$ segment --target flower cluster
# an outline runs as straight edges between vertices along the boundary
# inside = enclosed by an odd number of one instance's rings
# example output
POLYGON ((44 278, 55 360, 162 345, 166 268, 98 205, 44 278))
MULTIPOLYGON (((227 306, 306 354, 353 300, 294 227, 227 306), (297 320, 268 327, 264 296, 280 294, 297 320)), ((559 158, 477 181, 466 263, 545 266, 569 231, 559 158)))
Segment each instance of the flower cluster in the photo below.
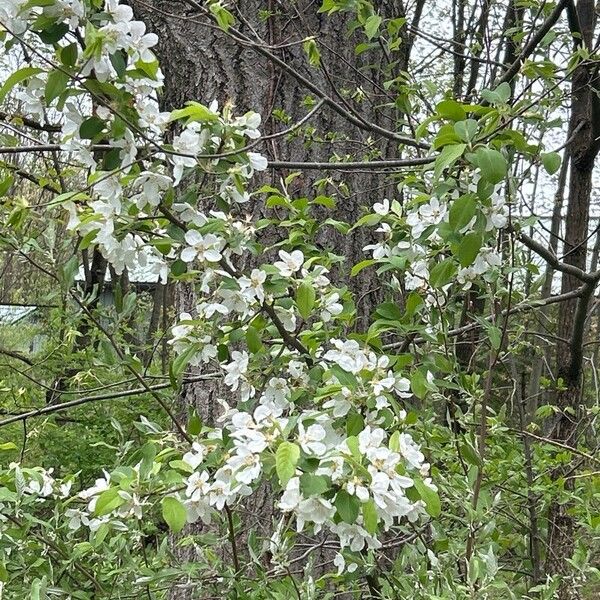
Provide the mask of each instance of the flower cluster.
MULTIPOLYGON (((260 136, 261 117, 252 111, 239 116, 230 105, 190 103, 168 114, 159 110, 156 93, 163 79, 151 50, 158 39, 133 17, 131 7, 108 0, 91 23, 86 18, 86 7, 77 1, 48 3, 41 8, 18 2, 3 9, 13 28, 28 34, 29 18, 40 13, 76 29, 85 41, 80 53, 70 51, 66 39, 58 40, 54 58, 68 76, 62 88, 48 93, 52 72, 42 69, 16 85, 26 116, 42 118, 48 111, 60 121, 60 145, 86 173, 83 191, 62 193, 57 199, 69 213, 68 229, 100 250, 117 273, 142 266, 162 281, 184 274, 195 283, 196 305, 172 327, 170 341, 178 360, 174 380, 189 366, 217 370, 235 402, 219 400, 224 410, 217 423, 203 426, 188 449, 164 435, 158 442, 183 458, 168 465, 153 459, 102 477, 71 499, 63 517, 73 536, 83 526, 95 533, 107 528, 127 528, 126 519, 140 519, 155 506, 153 498, 164 498, 184 508, 187 521, 210 523, 225 509, 244 502, 266 479, 275 490, 275 506, 298 531, 328 531, 338 538, 340 549, 355 552, 380 548, 380 534, 405 520, 412 522, 434 512, 429 505, 436 491, 423 453, 410 435, 404 405, 413 394, 412 373, 417 371, 350 330, 354 311, 350 291, 331 282, 337 277, 334 255, 319 252, 309 231, 262 247, 256 220, 242 213, 252 197, 250 181, 269 165, 262 155, 248 150, 260 136), (171 484, 153 490, 153 480, 162 477, 171 484), (199 193, 207 191, 206 202, 198 202, 199 193), (197 188, 199 171, 205 188, 197 188)), ((366 247, 377 261, 404 259, 403 282, 405 289, 419 291, 439 302, 439 292, 430 280, 459 196, 441 193, 425 199, 418 195, 407 212, 396 202, 383 201, 373 207, 385 242, 366 247)), ((461 236, 470 233, 482 220, 500 227, 502 206, 492 203, 460 227, 461 236)), ((29 481, 29 493, 45 498, 53 486, 46 473, 29 481)), ((491 250, 482 247, 471 268, 477 277, 495 261, 491 250)), ((337 569, 353 571, 341 554, 336 559, 337 569)), ((434 388, 433 376, 427 371, 426 384, 434 388)))

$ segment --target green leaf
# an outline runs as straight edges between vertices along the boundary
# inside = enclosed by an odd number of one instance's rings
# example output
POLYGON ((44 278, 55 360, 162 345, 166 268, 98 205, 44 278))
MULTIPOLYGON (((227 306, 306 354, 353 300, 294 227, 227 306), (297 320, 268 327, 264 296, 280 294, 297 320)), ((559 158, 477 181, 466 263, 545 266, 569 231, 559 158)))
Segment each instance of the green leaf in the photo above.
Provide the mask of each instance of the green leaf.
POLYGON ((463 121, 457 122, 454 126, 454 130, 456 134, 460 137, 460 139, 468 143, 472 142, 476 136, 478 125, 477 121, 472 119, 468 119, 463 121))
POLYGON ((0 451, 7 451, 16 450, 17 446, 12 442, 6 442, 0 444, 0 451))
POLYGON ((405 312, 406 316, 410 316, 414 315, 416 311, 424 302, 422 297, 415 291, 411 291, 408 296, 406 300, 405 307, 405 312))
POLYGON ((415 478, 413 482, 416 489, 426 506, 426 510, 429 515, 436 518, 441 514, 441 503, 437 492, 427 485, 419 478, 415 478))
POLYGON ((398 321, 402 319, 402 313, 400 309, 396 303, 390 302, 385 302, 377 307, 376 314, 381 317, 388 320, 398 321))
MULTIPOLYGON (((120 156, 121 148, 114 148, 104 153, 103 152, 102 169, 106 171, 111 171, 121 166, 121 160, 120 156)), ((167 252, 164 254, 168 254, 168 250, 167 252)))
POLYGON ((458 257, 461 267, 466 267, 472 264, 476 258, 482 245, 483 238, 479 232, 471 232, 463 237, 459 245, 458 252, 458 257))
POLYGON ((187 426, 187 432, 193 436, 197 436, 201 432, 202 426, 202 422, 196 410, 194 409, 188 421, 187 426))
POLYGON ((491 326, 486 329, 486 331, 490 340, 490 344, 494 350, 498 350, 500 348, 502 337, 502 332, 497 326, 491 326))
POLYGON ((481 459, 478 453, 472 445, 467 441, 463 442, 459 447, 461 455, 469 464, 477 466, 481 466, 481 459))
POLYGON ((382 19, 379 15, 372 15, 366 19, 365 26, 364 25, 366 35, 369 40, 373 39, 378 33, 380 25, 381 25, 382 19))
POLYGON ((308 282, 303 282, 299 287, 296 294, 296 303, 300 314, 304 320, 307 320, 310 316, 315 303, 316 294, 314 286, 308 282))
POLYGON ((123 50, 118 50, 109 56, 110 61, 116 72, 119 78, 123 76, 127 68, 127 53, 123 50))
POLYGON ((501 182, 505 178, 508 169, 507 162, 503 155, 499 151, 488 148, 480 148, 476 153, 477 164, 480 169, 482 177, 491 183, 494 184, 501 182))
POLYGON ((40 39, 46 44, 53 44, 57 42, 62 39, 69 30, 69 26, 65 23, 55 23, 48 27, 43 30, 38 32, 40 39))
POLYGON ((316 43, 314 39, 311 38, 306 40, 303 44, 303 49, 307 56, 310 65, 315 66, 319 66, 321 61, 321 56, 318 48, 316 43))
POLYGON ((467 195, 457 198, 450 207, 449 212, 449 224, 453 231, 458 232, 463 228, 468 225, 471 220, 475 216, 477 205, 475 201, 472 197, 467 195))
POLYGON ((62 94, 65 90, 69 81, 69 75, 61 70, 55 69, 49 73, 44 93, 46 104, 51 105, 52 101, 62 94))
POLYGON ((263 346, 260 334, 256 328, 252 326, 248 326, 246 333, 246 340, 249 351, 254 354, 260 351, 263 347, 263 346))
POLYGON ((466 120, 466 112, 460 103, 452 99, 448 99, 436 104, 436 110, 437 114, 444 118, 446 118, 456 122, 466 120))
POLYGON ((169 120, 172 121, 187 118, 188 121, 213 122, 218 120, 218 116, 207 108, 207 107, 197 102, 191 101, 187 103, 185 108, 172 111, 169 120))
POLYGON ((76 65, 78 54, 78 45, 74 42, 60 49, 60 59, 63 65, 68 67, 72 67, 76 65))
POLYGON ((354 277, 364 269, 376 263, 377 261, 373 259, 367 259, 358 263, 352 267, 351 272, 351 276, 354 277))
POLYGON ((361 413, 353 412, 348 415, 346 422, 346 432, 348 436, 352 436, 357 435, 364 429, 364 420, 361 413))
POLYGON ((511 89, 510 85, 506 81, 498 86, 495 90, 484 89, 481 93, 482 98, 490 104, 495 105, 499 105, 506 104, 510 97, 511 93, 511 89))
POLYGON ((185 525, 187 518, 187 513, 185 508, 181 502, 174 497, 168 496, 162 499, 162 514, 163 518, 173 533, 177 533, 181 531, 185 525))
POLYGON ((11 175, 7 175, 7 177, 3 179, 0 183, 0 197, 3 197, 9 190, 13 184, 14 182, 14 177, 11 175))
POLYGON ((141 449, 141 454, 142 458, 140 466, 140 477, 144 479, 150 474, 152 470, 154 465, 154 461, 156 457, 157 451, 156 445, 151 442, 147 442, 141 449))
POLYGON ((303 495, 307 497, 322 494, 329 489, 330 485, 328 480, 325 476, 320 476, 309 473, 304 473, 300 478, 300 489, 303 495))
POLYGON ((336 364, 331 367, 330 371, 337 379, 341 385, 354 389, 357 387, 358 383, 356 376, 342 369, 339 365, 336 364))
POLYGON ((360 453, 358 437, 356 436, 351 436, 346 439, 346 444, 352 455, 357 461, 361 461, 361 453, 360 453))
POLYGON ((176 356, 172 363, 172 373, 176 378, 183 373, 192 357, 198 352, 198 348, 194 344, 190 344, 182 353, 176 356))
POLYGON ((441 288, 452 280, 457 270, 456 262, 450 258, 446 258, 435 265, 431 271, 429 281, 430 285, 435 288, 441 288))
POLYGON ((379 519, 374 501, 370 498, 366 503, 362 504, 362 510, 364 527, 369 534, 373 535, 377 532, 378 528, 378 523, 379 519))
POLYGON ((290 479, 294 476, 296 467, 300 456, 300 448, 295 444, 288 441, 284 441, 279 446, 276 452, 275 461, 276 471, 281 485, 285 487, 290 479))
POLYGON ((94 513, 97 516, 102 516, 110 513, 123 504, 125 500, 119 495, 119 487, 112 487, 101 493, 96 501, 94 513))
POLYGON ((360 502, 356 496, 349 494, 346 490, 342 489, 337 494, 334 503, 338 514, 343 521, 349 524, 354 524, 357 520, 360 508, 360 502))
POLYGON ((445 146, 435 161, 434 176, 435 180, 439 179, 444 170, 456 162, 463 154, 466 148, 466 144, 454 144, 445 146))
POLYGON ((187 272, 187 263, 179 259, 176 259, 171 266, 171 271, 172 275, 177 276, 183 275, 183 274, 187 272))
POLYGON ((560 167, 561 163, 561 155, 555 152, 550 153, 545 153, 541 155, 542 163, 544 167, 548 174, 552 175, 558 171, 560 167))
POLYGON ((410 377, 411 383, 411 390, 417 398, 422 399, 427 395, 428 389, 426 378, 420 370, 416 370, 410 377))
POLYGON ((92 116, 83 121, 80 127, 79 131, 81 139, 92 139, 103 130, 105 126, 105 122, 96 116, 92 116))
POLYGON ((0 89, 0 103, 2 102, 11 89, 21 82, 44 71, 43 69, 35 67, 24 67, 10 75, 0 89))

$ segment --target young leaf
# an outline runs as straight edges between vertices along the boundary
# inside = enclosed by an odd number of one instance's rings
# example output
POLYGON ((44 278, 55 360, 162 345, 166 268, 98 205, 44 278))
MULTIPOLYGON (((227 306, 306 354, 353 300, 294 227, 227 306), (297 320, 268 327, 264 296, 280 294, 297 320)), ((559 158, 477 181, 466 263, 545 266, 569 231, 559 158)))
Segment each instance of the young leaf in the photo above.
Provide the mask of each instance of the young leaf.
POLYGON ((542 163, 544 167, 548 174, 552 175, 558 171, 560 167, 561 163, 561 156, 555 152, 545 153, 541 155, 542 163))
POLYGON ((61 70, 56 69, 49 73, 44 94, 45 100, 47 105, 50 105, 52 101, 62 94, 65 90, 69 81, 69 75, 61 70))
POLYGON ((380 25, 381 25, 382 19, 379 15, 372 15, 368 17, 365 23, 365 34, 369 40, 373 39, 378 33, 380 25))
POLYGON ((8 77, 0 89, 0 103, 2 102, 11 89, 19 83, 37 74, 41 73, 43 69, 35 67, 25 67, 13 73, 8 77))
POLYGON ((275 461, 276 471, 281 485, 285 487, 290 479, 294 476, 297 463, 300 456, 300 448, 292 442, 284 441, 279 446, 276 453, 275 461))
POLYGON ((477 205, 474 199, 470 196, 462 196, 455 200, 450 207, 449 214, 449 224, 452 229, 457 232, 469 224, 476 212, 477 205))
POLYGON ((377 532, 378 528, 378 520, 379 520, 375 504, 373 500, 369 499, 366 503, 362 504, 363 523, 366 530, 369 534, 373 535, 377 532))
POLYGON ((180 532, 183 528, 187 519, 187 513, 185 508, 181 502, 172 496, 168 496, 162 499, 162 514, 165 521, 173 532, 176 533, 180 532))
POLYGON ((432 287, 437 288, 441 288, 452 280, 457 270, 456 264, 453 259, 447 258, 435 265, 435 267, 431 270, 429 282, 432 287))
POLYGON ((434 175, 434 179, 437 180, 446 168, 450 166, 460 158, 466 149, 466 144, 454 144, 445 146, 435 161, 434 175))
POLYGON ((506 160, 502 154, 496 150, 488 148, 481 148, 476 152, 477 163, 480 169, 482 177, 491 183, 494 184, 501 182, 505 177, 508 169, 506 160))
POLYGON ((318 47, 314 39, 310 38, 304 42, 303 46, 304 52, 306 53, 310 66, 320 66, 321 56, 318 47))
POLYGON ((360 506, 360 502, 356 496, 349 494, 346 490, 342 489, 337 494, 334 503, 338 514, 343 521, 349 524, 354 524, 358 517, 360 506))
POLYGON ((436 111, 438 115, 456 122, 466 120, 466 113, 461 104, 456 101, 451 99, 442 101, 436 105, 436 111))
POLYGON ((310 317, 315 301, 316 296, 315 294, 315 290, 312 284, 308 282, 303 282, 298 288, 296 296, 296 301, 299 312, 303 319, 306 320, 310 317))
POLYGON ((458 257, 461 267, 466 267, 472 264, 478 254, 482 244, 482 237, 480 233, 476 232, 471 232, 463 237, 458 248, 458 257))
POLYGON ((441 513, 441 503, 437 492, 423 482, 422 480, 415 478, 413 482, 416 489, 426 506, 426 510, 431 517, 437 518, 441 513))

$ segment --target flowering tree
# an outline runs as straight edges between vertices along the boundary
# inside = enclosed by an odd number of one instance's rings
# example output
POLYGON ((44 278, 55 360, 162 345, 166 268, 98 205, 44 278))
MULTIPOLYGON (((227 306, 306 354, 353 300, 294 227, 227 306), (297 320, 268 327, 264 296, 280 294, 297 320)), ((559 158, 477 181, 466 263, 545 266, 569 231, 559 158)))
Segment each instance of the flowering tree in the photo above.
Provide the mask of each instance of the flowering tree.
MULTIPOLYGON (((7 597, 121 598, 130 597, 332 598, 339 593, 368 593, 372 598, 578 597, 598 590, 598 571, 592 559, 598 523, 594 439, 596 406, 582 393, 585 335, 597 283, 597 253, 587 256, 593 165, 597 152, 593 3, 474 4, 471 25, 465 25, 467 4, 437 6, 424 16, 424 1, 406 8, 326 0, 319 9, 307 3, 305 21, 325 20, 322 36, 305 32, 302 11, 292 17, 302 25, 286 42, 263 39, 261 31, 288 17, 287 8, 257 3, 255 15, 220 2, 185 1, 185 11, 158 3, 67 0, 2 0, 0 6, 6 73, 0 95, 3 107, 3 248, 39 271, 59 290, 63 311, 77 322, 56 346, 81 358, 81 364, 55 370, 47 405, 4 418, 2 426, 68 411, 83 404, 142 395, 156 406, 135 419, 135 435, 115 419, 116 457, 90 485, 59 465, 31 464, 22 451, 0 471, 0 580, 7 597), (190 25, 206 27, 229 46, 249 47, 307 93, 292 115, 271 103, 266 135, 261 115, 205 91, 172 108, 178 58, 134 14, 134 10, 159 32, 170 19, 179 23, 174 40, 190 25), (125 275, 138 269, 194 298, 167 323, 169 359, 163 366, 131 339, 137 296, 123 292, 125 275), (534 223, 536 194, 553 190, 555 173, 559 181, 549 250, 534 223), (336 34, 348 45, 337 57, 358 56, 352 71, 361 81, 337 85, 327 36, 336 34), (291 161, 272 157, 273 140, 325 150, 331 161, 291 161), (62 397, 86 370, 100 369, 105 391, 65 402, 62 397), (48 248, 30 233, 42 220, 64 223, 63 247, 48 248), (549 353, 537 318, 558 322, 558 370, 542 364, 549 353), (353 171, 366 171, 382 184, 351 209, 353 171), (185 414, 177 397, 187 385, 213 391, 205 405, 185 414), (107 274, 118 288, 109 320, 97 300, 107 274), (446 19, 451 11, 451 42, 428 30, 428 20, 446 19), (565 240, 560 237, 561 206, 570 161, 565 240), (440 65, 413 66, 433 48, 441 47, 440 65), (24 200, 24 184, 43 191, 43 201, 32 206, 24 200), (374 52, 387 58, 380 77, 371 74, 374 52), (364 282, 377 285, 376 302, 364 302, 364 282), (560 294, 551 283, 554 270, 564 275, 560 294), (333 118, 345 123, 340 130, 322 131, 333 118), (162 54, 169 69, 164 77, 154 52, 162 54), (573 85, 570 121, 563 111, 573 85), (345 252, 360 239, 361 256, 345 252), (82 264, 84 286, 74 281, 82 264)), ((14 352, 11 358, 38 369, 44 365, 14 352)), ((0 448, 19 452, 11 438, 0 448)))

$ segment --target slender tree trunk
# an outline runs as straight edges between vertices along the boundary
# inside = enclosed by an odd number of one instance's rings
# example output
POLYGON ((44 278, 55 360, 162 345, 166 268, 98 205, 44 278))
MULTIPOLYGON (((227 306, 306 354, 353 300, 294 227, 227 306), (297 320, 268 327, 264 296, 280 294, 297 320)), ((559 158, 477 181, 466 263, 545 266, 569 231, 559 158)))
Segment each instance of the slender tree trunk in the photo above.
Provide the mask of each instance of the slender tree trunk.
MULTIPOLYGON (((596 73, 589 63, 584 62, 575 69, 572 80, 572 102, 568 138, 572 138, 570 171, 563 257, 565 263, 587 270, 588 230, 593 168, 598 149, 597 136, 597 117, 594 104, 598 103, 593 90, 596 73)), ((558 338, 569 339, 569 343, 559 342, 557 350, 557 372, 563 383, 563 389, 557 393, 556 403, 561 415, 552 433, 554 439, 568 445, 572 444, 577 428, 582 398, 581 380, 583 359, 584 325, 595 284, 586 284, 579 298, 560 304, 558 316, 558 338)), ((563 576, 563 581, 557 597, 561 600, 568 600, 580 597, 578 588, 567 578, 570 571, 568 560, 573 555, 576 535, 574 517, 568 512, 571 504, 554 501, 549 508, 546 570, 549 574, 563 576)), ((591 51, 596 17, 593 0, 580 0, 576 5, 571 5, 568 12, 570 27, 575 35, 575 46, 583 45, 591 51)), ((562 284, 562 294, 581 287, 582 283, 577 277, 563 273, 562 284)), ((564 473, 557 468, 553 474, 554 479, 559 479, 564 473)), ((572 489, 574 479, 568 479, 565 484, 566 489, 572 489)))

